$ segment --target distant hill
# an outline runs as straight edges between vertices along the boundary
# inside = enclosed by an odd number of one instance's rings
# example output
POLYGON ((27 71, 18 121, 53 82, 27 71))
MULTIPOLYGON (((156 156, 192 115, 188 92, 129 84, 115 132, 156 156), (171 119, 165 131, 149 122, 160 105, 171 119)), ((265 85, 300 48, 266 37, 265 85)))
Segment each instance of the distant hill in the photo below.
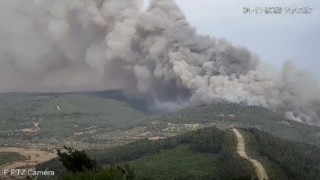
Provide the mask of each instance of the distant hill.
POLYGON ((111 91, 84 92, 68 93, 6 93, 0 94, 0 143, 2 138, 18 138, 22 136, 28 139, 29 137, 50 138, 66 138, 77 134, 103 131, 107 132, 118 129, 122 130, 126 130, 138 127, 150 127, 152 122, 186 124, 209 124, 221 128, 228 128, 234 126, 256 128, 281 138, 307 143, 320 145, 320 128, 288 120, 285 118, 265 108, 240 104, 224 103, 219 103, 188 108, 181 111, 163 115, 153 114, 146 107, 148 103, 138 98, 130 98, 121 91, 117 90, 111 91), (35 122, 42 131, 37 128, 35 122))
POLYGON ((36 136, 50 138, 50 137, 61 138, 71 136, 77 132, 90 131, 90 127, 94 127, 116 129, 129 129, 134 127, 144 121, 147 116, 146 114, 133 108, 127 103, 122 101, 116 100, 121 95, 114 95, 115 92, 110 92, 109 98, 103 98, 92 92, 83 92, 79 93, 6 93, 0 95, 0 137, 6 138, 13 137, 19 138, 21 134, 24 134, 27 139, 28 134, 37 133, 37 128, 34 123, 38 123, 38 128, 42 130, 36 136))
POLYGON ((199 106, 185 109, 181 111, 165 115, 155 118, 151 121, 167 122, 171 123, 184 124, 190 123, 211 124, 222 129, 229 128, 234 126, 248 128, 255 128, 281 138, 299 142, 304 142, 320 146, 320 127, 305 124, 289 120, 280 115, 273 112, 265 108, 254 106, 250 106, 242 104, 224 103, 215 103, 217 104, 199 106))

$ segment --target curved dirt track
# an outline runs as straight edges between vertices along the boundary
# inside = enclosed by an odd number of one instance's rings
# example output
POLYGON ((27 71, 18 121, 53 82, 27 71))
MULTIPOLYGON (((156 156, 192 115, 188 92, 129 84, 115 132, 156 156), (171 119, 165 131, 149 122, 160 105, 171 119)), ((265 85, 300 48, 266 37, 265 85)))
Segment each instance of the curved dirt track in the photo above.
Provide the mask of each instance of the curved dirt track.
POLYGON ((242 135, 237 129, 234 128, 232 129, 236 136, 238 144, 237 147, 237 152, 241 158, 248 160, 254 167, 258 178, 260 180, 268 180, 268 177, 266 172, 262 164, 258 161, 249 157, 246 152, 245 149, 245 144, 244 139, 242 135))

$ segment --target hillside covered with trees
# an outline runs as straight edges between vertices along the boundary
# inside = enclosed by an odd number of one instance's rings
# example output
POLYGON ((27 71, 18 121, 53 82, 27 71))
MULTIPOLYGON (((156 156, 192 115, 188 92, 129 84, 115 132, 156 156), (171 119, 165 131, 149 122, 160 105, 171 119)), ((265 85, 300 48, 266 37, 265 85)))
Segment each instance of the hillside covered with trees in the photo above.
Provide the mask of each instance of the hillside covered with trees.
MULTIPOLYGON (((93 150, 85 152, 102 167, 107 168, 114 164, 123 166, 127 163, 134 171, 137 179, 236 179, 240 177, 250 176, 255 179, 256 175, 250 163, 240 158, 236 152, 236 141, 234 136, 230 130, 220 130, 216 128, 206 128, 163 140, 154 141, 146 140, 137 141, 124 146, 101 150, 93 150)), ((291 179, 295 180, 314 179, 320 175, 320 163, 318 155, 320 151, 320 148, 314 145, 289 141, 281 139, 255 129, 242 129, 241 131, 245 136, 249 154, 262 162, 265 167, 270 179, 291 179)), ((39 168, 61 169, 62 167, 57 160, 46 164, 42 164, 39 168)))

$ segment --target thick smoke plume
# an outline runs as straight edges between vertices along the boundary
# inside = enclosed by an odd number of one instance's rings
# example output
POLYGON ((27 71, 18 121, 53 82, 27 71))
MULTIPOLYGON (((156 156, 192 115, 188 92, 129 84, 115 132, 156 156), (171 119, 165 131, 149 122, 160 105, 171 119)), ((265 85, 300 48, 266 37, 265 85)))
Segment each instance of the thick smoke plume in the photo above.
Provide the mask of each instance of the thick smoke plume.
POLYGON ((298 71, 290 61, 284 65, 282 72, 277 75, 265 70, 258 57, 250 52, 246 48, 235 46, 225 40, 206 36, 198 35, 195 30, 187 21, 183 13, 172 0, 151 0, 149 7, 144 11, 141 0, 30 0, 27 1, 12 0, 0 2, 0 91, 64 91, 123 88, 130 94, 142 96, 153 100, 156 107, 164 109, 175 109, 193 105, 208 104, 218 101, 243 102, 253 105, 260 105, 284 114, 291 119, 319 125, 320 107, 320 97, 317 82, 305 73, 298 71))

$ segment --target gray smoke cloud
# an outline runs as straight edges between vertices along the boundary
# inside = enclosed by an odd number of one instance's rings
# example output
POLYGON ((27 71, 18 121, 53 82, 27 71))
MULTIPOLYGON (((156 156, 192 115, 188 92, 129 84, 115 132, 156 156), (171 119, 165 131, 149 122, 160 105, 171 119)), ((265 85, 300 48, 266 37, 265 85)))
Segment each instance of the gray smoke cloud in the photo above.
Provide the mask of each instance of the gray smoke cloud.
POLYGON ((236 46, 226 40, 197 34, 195 29, 188 22, 179 7, 171 0, 151 0, 148 8, 144 11, 142 1, 138 0, 30 0, 26 1, 13 0, 9 1, 0 1, 0 91, 72 91, 123 88, 130 94, 142 96, 153 100, 156 108, 168 110, 173 110, 195 105, 212 103, 218 101, 225 101, 262 106, 283 114, 293 120, 320 125, 320 100, 319 89, 317 81, 304 72, 297 70, 291 62, 284 64, 282 72, 270 72, 260 61, 259 57, 243 47, 236 46))

